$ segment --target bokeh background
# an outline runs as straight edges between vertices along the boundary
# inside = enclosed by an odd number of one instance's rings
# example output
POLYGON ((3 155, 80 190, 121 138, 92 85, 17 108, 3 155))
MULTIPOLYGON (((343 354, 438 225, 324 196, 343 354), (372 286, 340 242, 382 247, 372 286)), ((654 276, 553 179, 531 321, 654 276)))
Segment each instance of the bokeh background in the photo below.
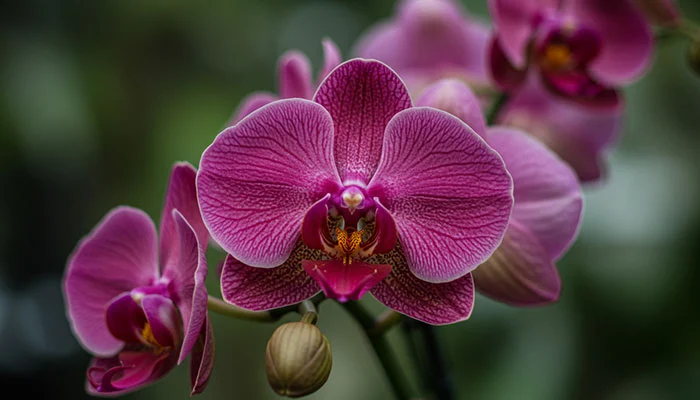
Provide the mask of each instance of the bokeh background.
MULTIPOLYGON (((254 90, 275 90, 275 59, 291 47, 307 52, 317 69, 322 61, 320 39, 329 35, 348 58, 355 40, 368 26, 392 14, 394 1, 362 0, 343 1, 237 0, 197 2, 179 0, 123 1, 31 0, 0 5, 0 341, 0 388, 46 399, 84 399, 85 369, 90 359, 69 332, 60 285, 66 259, 79 239, 111 208, 122 203, 137 206, 158 218, 170 166, 179 159, 197 164, 202 150, 213 140, 244 95, 254 90)), ((513 309, 478 296, 474 315, 466 322, 438 329, 460 399, 699 399, 700 395, 700 81, 685 64, 686 40, 670 39, 658 44, 655 66, 645 78, 627 89, 628 107, 623 137, 611 158, 611 175, 606 183, 586 189, 585 220, 579 240, 560 264, 564 292, 558 304, 538 309, 513 309)), ((267 385, 263 365, 264 347, 275 325, 236 321, 212 315, 217 343, 217 366, 202 399, 276 399, 267 385)), ((333 346, 334 368, 327 384, 310 399, 390 399, 389 385, 358 327, 337 305, 327 302, 321 306, 320 326, 333 346)), ((188 399, 188 367, 182 366, 158 384, 126 397, 132 399, 188 399)), ((700 3, 693 0, 678 1, 687 16, 700 21, 700 3)), ((473 14, 488 20, 485 0, 464 2, 473 14)), ((408 360, 400 329, 389 335, 402 360, 408 360)), ((219 294, 215 274, 210 274, 210 292, 219 294)), ((211 271, 222 255, 211 252, 211 271)))

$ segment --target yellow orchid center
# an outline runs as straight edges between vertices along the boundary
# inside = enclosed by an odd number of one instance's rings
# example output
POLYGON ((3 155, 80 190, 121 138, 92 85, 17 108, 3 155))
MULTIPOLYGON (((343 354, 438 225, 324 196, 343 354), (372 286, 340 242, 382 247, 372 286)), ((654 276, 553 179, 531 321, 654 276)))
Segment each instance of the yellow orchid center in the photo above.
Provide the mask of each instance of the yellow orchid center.
POLYGON ((544 51, 541 63, 545 68, 553 70, 561 70, 569 68, 572 63, 573 55, 571 50, 566 44, 548 44, 544 51))
POLYGON ((364 231, 362 230, 349 232, 340 228, 336 228, 337 242, 338 243, 336 247, 340 254, 342 255, 344 264, 352 264, 352 257, 360 251, 364 231))

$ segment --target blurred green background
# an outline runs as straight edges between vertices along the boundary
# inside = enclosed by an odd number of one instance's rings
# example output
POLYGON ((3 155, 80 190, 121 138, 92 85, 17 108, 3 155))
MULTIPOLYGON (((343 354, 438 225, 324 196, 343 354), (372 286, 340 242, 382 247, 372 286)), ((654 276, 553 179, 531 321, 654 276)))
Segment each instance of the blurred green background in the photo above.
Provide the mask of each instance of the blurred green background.
MULTIPOLYGON (((59 285, 67 257, 76 244, 112 206, 126 204, 141 207, 157 219, 172 162, 185 159, 196 165, 204 148, 214 139, 243 96, 254 90, 275 90, 275 62, 286 49, 297 48, 307 53, 317 69, 322 59, 320 39, 331 36, 347 58, 358 35, 373 23, 392 14, 394 1, 184 1, 180 0, 124 1, 31 0, 0 5, 0 120, 0 381, 2 388, 48 399, 84 399, 85 371, 89 358, 70 333, 59 285)), ((586 189, 585 222, 578 241, 559 266, 563 279, 562 298, 555 306, 525 310, 506 307, 479 296, 471 320, 439 329, 459 399, 700 399, 700 178, 700 79, 685 65, 686 40, 672 38, 658 45, 655 65, 648 75, 627 90, 628 108, 623 136, 611 159, 611 175, 607 183, 586 189)), ((275 326, 230 320, 214 315, 217 357, 213 378, 201 399, 274 399, 263 370, 264 347, 275 326)), ((319 325, 332 342, 334 365, 328 384, 310 399, 389 399, 390 389, 359 328, 336 304, 324 302, 319 325)), ((189 376, 185 365, 157 384, 127 397, 133 399, 188 399, 189 376)), ((700 21, 700 2, 688 0, 678 2, 688 17, 700 21)), ((474 14, 487 20, 485 0, 465 2, 474 14)), ((403 360, 407 360, 400 329, 389 335, 403 360)), ((219 294, 214 272, 209 280, 211 293, 219 294)), ((212 253, 209 270, 214 271, 221 254, 212 253)))

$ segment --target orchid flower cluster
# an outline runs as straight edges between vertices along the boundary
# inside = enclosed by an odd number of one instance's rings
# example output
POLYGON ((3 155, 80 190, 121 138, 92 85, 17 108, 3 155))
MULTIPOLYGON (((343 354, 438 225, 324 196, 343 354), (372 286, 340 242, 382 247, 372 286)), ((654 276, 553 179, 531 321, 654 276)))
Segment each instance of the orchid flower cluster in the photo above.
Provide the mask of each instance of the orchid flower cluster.
MULTIPOLYGON (((329 340, 314 326, 320 301, 328 299, 344 304, 366 331, 384 366, 390 365, 382 334, 396 323, 409 320, 428 325, 453 324, 471 317, 476 291, 496 301, 519 307, 546 305, 560 298, 561 283, 556 264, 576 240, 583 213, 582 185, 603 181, 608 172, 606 157, 618 138, 625 109, 623 89, 650 69, 654 51, 654 28, 674 29, 683 19, 671 0, 489 0, 491 28, 473 17, 451 0, 405 0, 399 3, 394 16, 371 28, 356 44, 355 57, 345 61, 331 39, 323 40, 324 64, 314 78, 308 57, 294 50, 282 55, 278 65, 278 94, 256 92, 245 98, 224 129, 203 153, 197 170, 190 163, 176 163, 172 170, 158 229, 144 211, 124 206, 113 209, 78 245, 68 261, 64 282, 67 314, 77 339, 94 358, 87 371, 87 391, 94 395, 116 396, 153 384, 189 356, 192 395, 204 390, 214 365, 214 336, 207 310, 245 319, 275 321, 287 312, 299 310, 303 321, 282 325, 269 341, 266 356, 269 383, 281 395, 300 396, 315 391, 327 380, 331 365, 329 340), (219 273, 222 299, 206 294, 208 244, 227 253, 219 273), (357 302, 369 294, 391 311, 378 318, 371 317, 357 302)), ((406 389, 393 387, 399 399, 406 389)))

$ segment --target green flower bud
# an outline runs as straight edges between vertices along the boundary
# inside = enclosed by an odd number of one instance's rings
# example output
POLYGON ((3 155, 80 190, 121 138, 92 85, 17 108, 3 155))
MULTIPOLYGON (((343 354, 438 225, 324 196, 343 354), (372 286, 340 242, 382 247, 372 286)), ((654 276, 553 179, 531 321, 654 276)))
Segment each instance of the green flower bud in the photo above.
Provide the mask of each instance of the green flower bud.
POLYGON ((266 352, 266 370, 268 381, 273 390, 281 396, 298 397, 310 394, 322 387, 328 379, 332 364, 331 350, 329 341, 315 325, 304 322, 290 322, 282 325, 275 330, 267 345, 266 352))
POLYGON ((700 37, 696 37, 690 45, 688 53, 688 61, 690 65, 697 74, 700 74, 700 37))

